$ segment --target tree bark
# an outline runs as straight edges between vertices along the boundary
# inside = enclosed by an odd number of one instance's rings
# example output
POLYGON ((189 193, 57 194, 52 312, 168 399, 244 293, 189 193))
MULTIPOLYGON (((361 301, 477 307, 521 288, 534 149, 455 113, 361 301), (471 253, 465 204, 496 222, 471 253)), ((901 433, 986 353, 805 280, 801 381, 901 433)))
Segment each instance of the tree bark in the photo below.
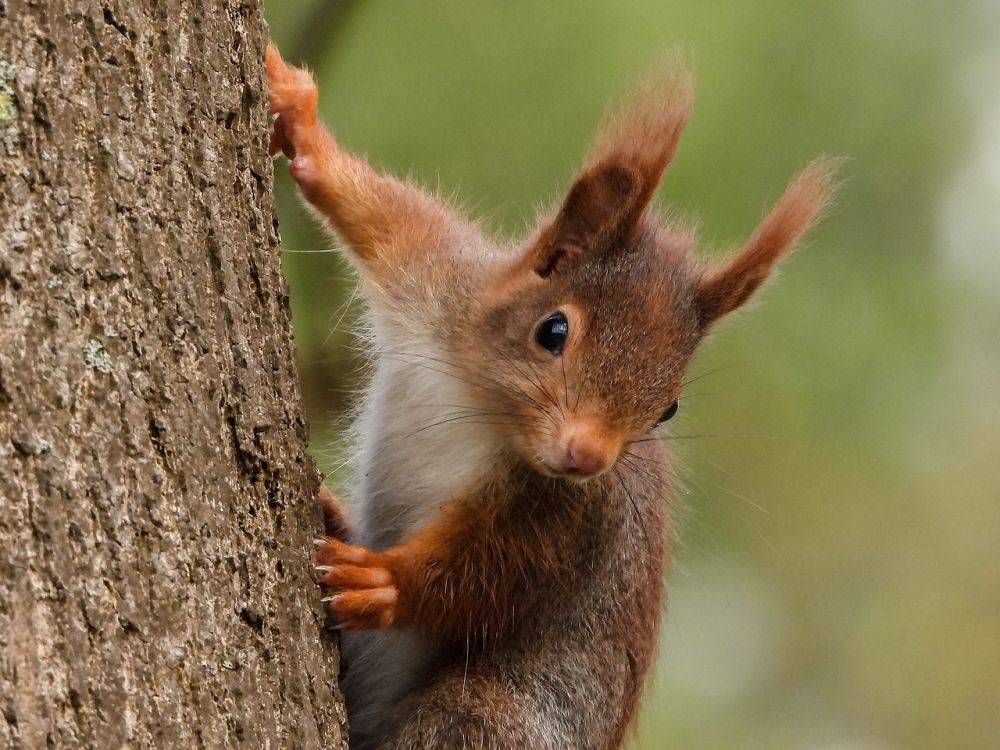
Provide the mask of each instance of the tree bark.
POLYGON ((322 615, 311 573, 312 538, 321 525, 312 500, 319 481, 306 451, 285 285, 282 281, 266 139, 268 122, 262 61, 266 32, 258 0, 0 0, 0 600, 0 747, 344 747, 344 712, 337 688, 337 648, 322 631, 322 615))

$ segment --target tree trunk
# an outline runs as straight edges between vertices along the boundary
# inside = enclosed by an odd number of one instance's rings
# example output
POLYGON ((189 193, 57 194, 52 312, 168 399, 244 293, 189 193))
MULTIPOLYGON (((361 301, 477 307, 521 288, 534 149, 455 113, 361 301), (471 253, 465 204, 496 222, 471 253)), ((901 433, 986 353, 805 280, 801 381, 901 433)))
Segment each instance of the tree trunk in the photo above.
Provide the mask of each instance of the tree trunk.
POLYGON ((337 651, 322 630, 322 616, 311 574, 312 538, 320 524, 313 502, 318 477, 306 451, 285 287, 281 277, 266 138, 268 123, 262 61, 266 32, 258 0, 0 0, 0 600, 0 747, 344 747, 344 714, 337 687, 337 651))

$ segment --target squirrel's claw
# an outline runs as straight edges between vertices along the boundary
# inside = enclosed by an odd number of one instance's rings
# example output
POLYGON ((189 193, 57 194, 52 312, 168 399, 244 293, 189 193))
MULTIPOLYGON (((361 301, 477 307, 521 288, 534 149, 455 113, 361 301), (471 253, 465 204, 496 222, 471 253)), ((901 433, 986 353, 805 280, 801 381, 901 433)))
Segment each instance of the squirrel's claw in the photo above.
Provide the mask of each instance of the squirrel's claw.
POLYGON ((348 545, 335 539, 329 539, 317 549, 317 569, 324 573, 320 580, 323 585, 335 589, 336 593, 323 599, 338 628, 352 630, 380 629, 391 626, 396 618, 399 594, 394 575, 385 563, 383 556, 364 547, 348 545))
POLYGON ((295 157, 295 151, 285 132, 283 119, 279 116, 274 122, 273 125, 268 148, 268 155, 272 157, 282 152, 287 158, 292 159, 295 157))

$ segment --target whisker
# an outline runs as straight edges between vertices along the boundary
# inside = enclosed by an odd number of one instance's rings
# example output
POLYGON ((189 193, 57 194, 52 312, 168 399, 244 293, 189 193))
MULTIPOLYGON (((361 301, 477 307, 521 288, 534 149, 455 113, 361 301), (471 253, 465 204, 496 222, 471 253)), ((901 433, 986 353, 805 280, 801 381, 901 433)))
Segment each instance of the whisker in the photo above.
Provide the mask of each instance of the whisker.
POLYGON ((282 253, 295 254, 328 254, 341 252, 342 248, 338 247, 334 247, 332 248, 313 250, 297 250, 284 248, 280 249, 282 253))
POLYGON ((646 456, 642 456, 631 451, 626 450, 622 453, 636 460, 652 463, 658 466, 664 466, 670 468, 671 462, 664 461, 646 456))
POLYGON ((616 476, 633 509, 637 522, 644 538, 646 549, 650 548, 649 539, 641 513, 621 474, 615 466, 611 466, 612 470, 616 476))
POLYGON ((350 297, 341 305, 340 315, 337 321, 331 328, 323 342, 322 348, 326 347, 334 333, 339 330, 349 312, 350 312, 359 293, 359 285, 355 284, 352 289, 350 297))
POLYGON ((667 484, 666 479, 655 475, 643 469, 626 457, 622 456, 619 460, 635 474, 640 480, 645 482, 650 487, 658 492, 666 488, 667 484))
MULTIPOLYGON (((704 481, 721 490, 744 502, 753 508, 769 516, 773 515, 768 509, 745 496, 725 486, 705 477, 701 477, 701 481, 704 481)), ((726 471, 706 457, 701 457, 715 465, 721 470, 726 471)))
POLYGON ((707 434, 679 435, 655 435, 645 438, 629 441, 626 445, 638 444, 656 441, 715 438, 724 439, 739 439, 754 440, 758 439, 767 440, 785 440, 789 439, 783 436, 756 434, 732 434, 726 435, 705 433, 707 434))
POLYGON ((568 382, 566 374, 565 357, 560 357, 564 388, 564 401, 568 407, 569 402, 568 387, 568 382))
POLYGON ((744 365, 730 365, 717 368, 701 374, 695 377, 683 381, 680 388, 682 388, 709 376, 717 373, 742 367, 744 365))
POLYGON ((645 473, 646 475, 659 481, 661 478, 651 470, 641 466, 639 462, 644 459, 636 454, 626 451, 619 456, 619 460, 623 461, 637 470, 645 473))
MULTIPOLYGON (((547 395, 548 399, 556 406, 559 411, 562 418, 565 419, 565 414, 562 406, 554 394, 543 388, 543 392, 547 395)), ((538 373, 537 369, 533 363, 529 361, 528 364, 531 369, 535 374, 539 388, 542 388, 542 379, 540 373, 538 373)))
POLYGON ((472 415, 472 417, 465 416, 461 416, 435 421, 434 423, 423 426, 401 437, 401 439, 406 439, 432 428, 448 424, 453 424, 459 422, 466 424, 473 424, 503 426, 519 426, 525 424, 521 421, 516 420, 507 422, 501 421, 490 421, 478 419, 478 415, 472 415))
POLYGON ((545 398, 562 411, 560 406, 547 389, 542 386, 540 377, 534 367, 532 363, 528 362, 528 366, 531 367, 535 377, 533 378, 524 371, 518 362, 502 351, 501 356, 525 378, 531 382, 545 398))
MULTIPOLYGON (((457 369, 468 377, 462 377, 452 372, 433 367, 420 362, 412 362, 408 360, 401 360, 442 374, 481 389, 492 390, 500 385, 483 378, 475 371, 468 367, 453 363, 443 359, 420 353, 395 350, 383 349, 376 352, 391 359, 393 356, 423 359, 457 369)), ((501 354, 517 372, 536 387, 540 393, 562 411, 561 406, 554 400, 549 392, 537 380, 532 378, 518 363, 502 352, 501 354)), ((533 405, 544 413, 549 412, 545 405, 529 394, 519 384, 507 384, 507 391, 519 400, 533 405)))

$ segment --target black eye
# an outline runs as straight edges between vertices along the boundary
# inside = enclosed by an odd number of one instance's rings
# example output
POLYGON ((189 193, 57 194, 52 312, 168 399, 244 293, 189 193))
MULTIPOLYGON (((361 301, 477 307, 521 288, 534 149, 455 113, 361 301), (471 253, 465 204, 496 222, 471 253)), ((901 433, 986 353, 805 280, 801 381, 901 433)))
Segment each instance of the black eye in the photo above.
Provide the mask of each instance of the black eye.
POLYGON ((669 420, 674 416, 675 416, 679 409, 679 400, 674 402, 673 402, 661 416, 657 423, 657 425, 661 424, 669 420))
POLYGON ((567 339, 569 327, 567 317, 561 312, 555 312, 540 323, 535 334, 535 339, 539 346, 553 354, 561 355, 567 339))

